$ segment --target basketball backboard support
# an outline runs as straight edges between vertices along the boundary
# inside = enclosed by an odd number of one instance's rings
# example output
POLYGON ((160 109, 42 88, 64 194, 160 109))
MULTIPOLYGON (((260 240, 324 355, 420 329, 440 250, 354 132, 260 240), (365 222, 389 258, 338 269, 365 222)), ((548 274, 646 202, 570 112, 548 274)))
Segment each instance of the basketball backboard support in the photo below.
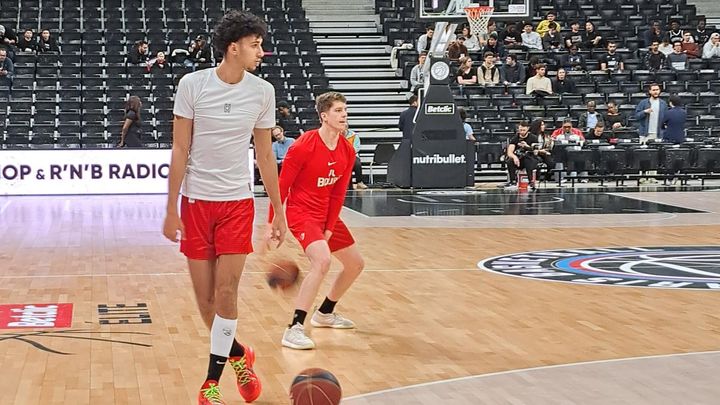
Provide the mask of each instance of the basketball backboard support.
POLYGON ((466 16, 464 8, 472 5, 489 6, 494 7, 492 19, 504 21, 518 21, 529 18, 532 10, 533 0, 416 0, 416 7, 418 19, 421 21, 433 22, 438 21, 450 21, 465 20, 466 16))

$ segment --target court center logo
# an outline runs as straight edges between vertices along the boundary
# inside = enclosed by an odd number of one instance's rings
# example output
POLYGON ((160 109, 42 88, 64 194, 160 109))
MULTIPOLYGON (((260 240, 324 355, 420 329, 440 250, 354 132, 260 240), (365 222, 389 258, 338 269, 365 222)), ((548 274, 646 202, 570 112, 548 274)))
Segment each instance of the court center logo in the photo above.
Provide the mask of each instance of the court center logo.
POLYGON ((662 247, 630 247, 608 248, 571 249, 526 252, 484 259, 477 264, 479 268, 488 271, 517 277, 583 284, 660 288, 683 288, 709 290, 720 290, 720 246, 666 246, 662 247))

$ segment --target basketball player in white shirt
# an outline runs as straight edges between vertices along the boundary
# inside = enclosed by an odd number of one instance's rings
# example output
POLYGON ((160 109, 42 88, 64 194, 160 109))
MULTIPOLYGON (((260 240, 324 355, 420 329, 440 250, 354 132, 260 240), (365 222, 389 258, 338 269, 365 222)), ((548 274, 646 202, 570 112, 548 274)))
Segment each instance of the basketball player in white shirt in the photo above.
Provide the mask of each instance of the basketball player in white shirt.
POLYGON ((285 238, 286 226, 279 194, 277 167, 271 145, 271 129, 275 124, 275 95, 272 85, 250 73, 257 68, 263 55, 262 42, 266 32, 266 24, 256 16, 245 12, 232 10, 227 12, 216 26, 213 41, 218 51, 225 55, 218 68, 210 68, 185 75, 180 81, 175 99, 172 158, 170 167, 167 211, 163 231, 165 237, 175 242, 180 241, 181 250, 187 258, 192 282, 201 316, 211 332, 209 372, 199 394, 198 404, 224 404, 218 385, 225 363, 229 362, 236 374, 238 390, 246 402, 252 402, 260 395, 261 385, 253 369, 255 354, 249 346, 240 344, 235 338, 238 312, 237 307, 238 285, 247 255, 252 252, 252 236, 254 209, 248 158, 249 141, 254 137, 257 164, 273 208, 278 215, 272 223, 269 236, 279 244, 285 238), (182 184, 182 197, 180 215, 177 206, 182 184))

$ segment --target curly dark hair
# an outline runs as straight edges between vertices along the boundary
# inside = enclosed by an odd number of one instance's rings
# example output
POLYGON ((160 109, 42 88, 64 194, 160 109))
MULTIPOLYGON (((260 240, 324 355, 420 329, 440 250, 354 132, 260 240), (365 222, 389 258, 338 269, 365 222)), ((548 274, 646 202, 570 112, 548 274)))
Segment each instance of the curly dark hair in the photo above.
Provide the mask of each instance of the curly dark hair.
POLYGON ((244 11, 234 10, 228 10, 215 26, 213 41, 214 46, 219 53, 224 54, 230 44, 248 36, 254 36, 264 38, 267 33, 267 26, 265 22, 256 15, 244 11))

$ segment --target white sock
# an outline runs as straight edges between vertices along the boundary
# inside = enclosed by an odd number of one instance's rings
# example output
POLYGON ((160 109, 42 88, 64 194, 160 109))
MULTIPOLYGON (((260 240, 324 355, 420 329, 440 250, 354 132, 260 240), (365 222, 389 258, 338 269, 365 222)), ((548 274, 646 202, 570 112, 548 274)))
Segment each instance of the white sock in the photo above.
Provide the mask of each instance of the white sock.
POLYGON ((216 314, 212 325, 211 332, 210 353, 217 356, 225 357, 229 357, 231 349, 235 336, 237 325, 237 319, 225 319, 216 314))

